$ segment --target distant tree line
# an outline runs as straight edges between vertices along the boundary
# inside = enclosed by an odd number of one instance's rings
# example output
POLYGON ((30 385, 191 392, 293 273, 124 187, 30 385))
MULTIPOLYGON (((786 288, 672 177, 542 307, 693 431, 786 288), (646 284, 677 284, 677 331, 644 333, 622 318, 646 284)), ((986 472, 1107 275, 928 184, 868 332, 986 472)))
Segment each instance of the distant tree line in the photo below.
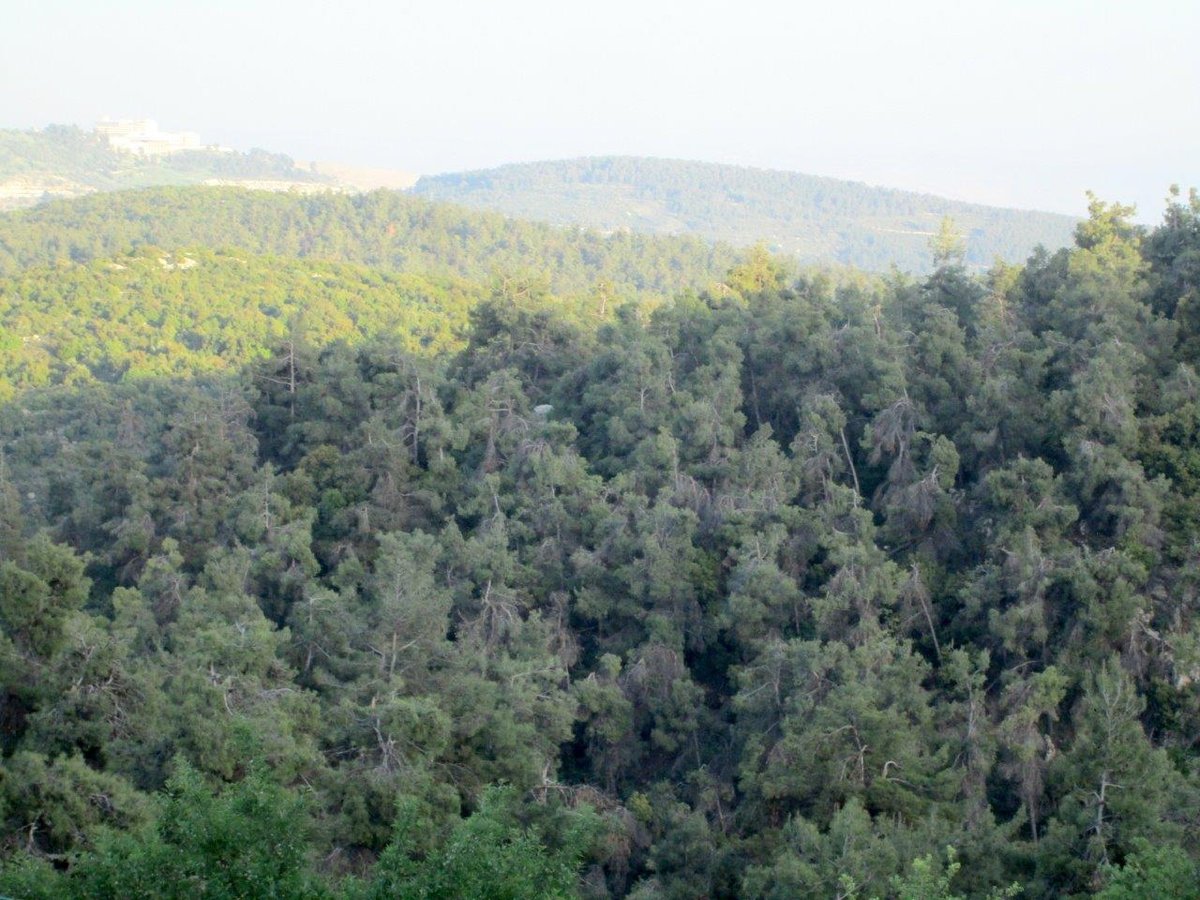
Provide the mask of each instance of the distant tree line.
POLYGON ((1011 264, 1025 259, 1039 244, 1054 250, 1069 244, 1076 220, 1065 215, 992 207, 813 175, 710 163, 629 157, 602 157, 508 165, 487 170, 422 177, 413 189, 418 195, 550 222, 605 229, 666 234, 691 234, 741 247, 765 241, 770 249, 806 264, 844 264, 881 272, 895 266, 910 272, 929 273, 928 240, 944 217, 953 217, 966 236, 964 264, 975 271, 990 267, 998 258, 1011 264))
POLYGON ((384 190, 357 196, 276 194, 233 188, 158 188, 50 202, 36 208, 0 215, 0 275, 12 275, 32 266, 103 259, 149 246, 170 251, 198 246, 242 250, 257 254, 355 263, 386 270, 430 276, 454 275, 485 283, 497 275, 545 278, 554 294, 610 296, 613 300, 665 299, 681 291, 703 287, 722 275, 742 257, 730 247, 708 244, 696 238, 600 233, 508 219, 501 214, 472 211, 384 190))

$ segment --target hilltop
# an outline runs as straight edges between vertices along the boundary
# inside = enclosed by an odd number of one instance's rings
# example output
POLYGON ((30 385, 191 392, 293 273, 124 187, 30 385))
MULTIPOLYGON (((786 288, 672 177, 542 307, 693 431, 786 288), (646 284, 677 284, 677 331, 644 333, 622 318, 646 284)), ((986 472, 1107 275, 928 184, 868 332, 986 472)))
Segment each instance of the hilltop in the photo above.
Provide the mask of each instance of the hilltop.
POLYGON ((364 168, 329 162, 299 164, 285 155, 256 149, 245 153, 211 146, 150 155, 111 145, 103 134, 57 124, 38 131, 0 130, 0 210, 11 210, 95 193, 147 187, 230 186, 290 193, 360 193, 376 189, 405 190, 429 200, 449 202, 569 229, 584 227, 611 234, 618 232, 692 237, 737 247, 758 244, 806 264, 840 264, 880 271, 893 267, 920 273, 929 271, 929 240, 948 216, 966 240, 966 266, 980 271, 998 259, 1019 263, 1039 244, 1053 250, 1069 245, 1076 220, 1064 215, 993 207, 812 175, 709 163, 629 157, 605 157, 506 165, 494 169, 420 177, 401 171, 364 168))
POLYGON ((930 266, 929 241, 945 215, 951 217, 967 241, 966 264, 979 269, 989 265, 998 257, 1008 262, 1022 261, 1038 244, 1053 249, 1068 245, 1077 220, 1065 215, 999 208, 812 175, 699 162, 629 157, 603 157, 502 166, 498 168, 420 178, 413 191, 424 197, 502 211, 510 215, 566 225, 667 234, 689 234, 742 246, 765 242, 771 249, 809 263, 841 263, 878 270, 894 265, 909 271, 926 271, 930 266))
POLYGON ((303 168, 287 155, 256 149, 242 153, 225 148, 199 147, 155 155, 139 154, 109 143, 104 135, 72 126, 52 125, 36 132, 0 128, 0 211, 31 206, 50 198, 71 198, 99 192, 151 186, 237 183, 293 190, 328 190, 337 188, 339 181, 331 174, 323 174, 311 168, 303 168))

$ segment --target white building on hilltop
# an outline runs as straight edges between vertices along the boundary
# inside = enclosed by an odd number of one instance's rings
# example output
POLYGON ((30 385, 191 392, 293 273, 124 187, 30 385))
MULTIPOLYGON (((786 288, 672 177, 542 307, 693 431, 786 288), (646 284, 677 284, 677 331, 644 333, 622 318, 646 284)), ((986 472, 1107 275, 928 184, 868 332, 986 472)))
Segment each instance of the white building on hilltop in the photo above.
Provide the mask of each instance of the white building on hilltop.
POLYGON ((198 134, 194 132, 162 132, 155 121, 147 119, 116 120, 104 119, 96 124, 95 133, 106 138, 111 147, 146 156, 163 155, 202 148, 198 134))

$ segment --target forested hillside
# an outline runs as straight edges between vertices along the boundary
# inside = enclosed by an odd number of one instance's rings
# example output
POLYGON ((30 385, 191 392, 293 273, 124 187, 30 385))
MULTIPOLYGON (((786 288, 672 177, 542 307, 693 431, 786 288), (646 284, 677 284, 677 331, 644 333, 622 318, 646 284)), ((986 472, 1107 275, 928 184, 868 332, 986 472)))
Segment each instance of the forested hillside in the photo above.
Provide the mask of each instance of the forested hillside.
MULTIPOLYGON (((0 399, 8 399, 27 388, 231 372, 299 333, 320 344, 341 340, 354 343, 386 332, 404 352, 432 353, 461 347, 470 308, 498 288, 453 277, 437 279, 382 271, 347 264, 196 249, 168 252, 147 246, 133 254, 85 263, 35 267, 0 280, 0 399)), ((568 314, 568 303, 553 301, 568 314)))
MULTIPOLYGON (((952 218, 967 240, 965 265, 978 271, 998 259, 1019 263, 1039 244, 1054 250, 1069 243, 1075 220, 1068 216, 991 207, 829 178, 717 164, 630 157, 607 157, 510 165, 490 170, 423 177, 411 191, 431 200, 456 203, 568 228, 567 242, 574 228, 666 235, 692 235, 705 241, 745 247, 761 243, 804 264, 843 264, 881 272, 894 265, 911 272, 928 272, 927 242, 945 216, 952 218)), ((354 177, 335 167, 298 166, 286 155, 259 150, 247 153, 194 150, 149 158, 111 148, 103 137, 72 126, 50 126, 40 131, 0 130, 0 210, 39 205, 54 198, 76 198, 96 192, 234 182, 288 185, 321 193, 356 191, 338 179, 354 177)), ((355 234, 347 243, 363 248, 363 235, 355 234)), ((453 227, 434 226, 443 234, 453 234, 453 227)), ((280 252, 277 247, 258 247, 265 252, 280 252)), ((109 208, 102 199, 96 209, 109 208)))
POLYGON ((558 232, 383 195, 355 200, 164 191, 48 207, 3 221, 5 348, 44 331, 40 375, 12 381, 0 414, 0 890, 12 897, 879 897, 1200 897, 1200 197, 1175 202, 1152 233, 1129 223, 1129 210, 1095 201, 1072 246, 976 276, 949 245, 940 245, 928 277, 793 275, 764 252, 752 253, 709 289, 659 305, 565 311, 542 289, 474 292, 454 279, 523 252, 578 292, 669 246, 701 269, 716 263, 693 243, 558 232), (386 274, 314 260, 321 255, 411 272, 386 274), (158 366, 154 341, 180 344, 158 366), (215 252, 213 245, 306 259, 215 252))
POLYGON ((474 211, 385 191, 353 196, 276 194, 229 187, 152 188, 53 202, 0 216, 0 275, 13 274, 27 267, 108 258, 148 246, 173 251, 200 246, 244 250, 252 253, 347 262, 432 277, 458 276, 484 282, 496 276, 543 279, 554 293, 614 300, 664 298, 684 290, 703 287, 722 276, 740 257, 734 249, 687 237, 614 235, 511 220, 499 214, 474 211))
POLYGON ((1039 244, 1053 250, 1068 244, 1076 220, 1063 215, 998 208, 803 174, 707 163, 627 157, 605 157, 501 166, 494 169, 420 178, 413 191, 426 197, 497 210, 519 217, 604 229, 694 235, 745 247, 764 240, 772 250, 807 263, 841 263, 881 271, 895 265, 906 271, 928 272, 927 242, 945 216, 952 217, 967 238, 965 265, 978 270, 999 259, 1019 263, 1039 244))
POLYGON ((0 210, 39 203, 43 196, 74 197, 94 192, 162 185, 200 184, 208 180, 262 180, 334 185, 334 180, 299 167, 288 156, 256 149, 247 153, 196 149, 163 156, 146 157, 111 148, 104 137, 71 126, 53 125, 39 131, 0 130, 0 210))

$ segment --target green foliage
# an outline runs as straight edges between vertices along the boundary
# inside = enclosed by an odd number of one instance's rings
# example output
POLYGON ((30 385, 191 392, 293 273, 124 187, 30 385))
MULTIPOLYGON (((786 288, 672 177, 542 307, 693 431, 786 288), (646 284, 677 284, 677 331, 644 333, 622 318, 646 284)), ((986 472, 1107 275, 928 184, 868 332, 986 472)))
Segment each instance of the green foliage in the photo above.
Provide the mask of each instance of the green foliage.
POLYGON ((475 813, 457 823, 443 842, 431 851, 427 835, 421 833, 421 823, 412 804, 403 802, 395 827, 393 839, 375 867, 373 880, 350 895, 368 898, 411 898, 479 900, 550 900, 575 896, 580 859, 598 835, 599 822, 588 808, 573 812, 550 848, 536 829, 520 825, 515 818, 517 803, 512 789, 494 788, 484 794, 475 813))
POLYGON ((227 372, 263 355, 301 329, 306 340, 321 345, 341 340, 356 342, 388 333, 399 348, 414 353, 444 352, 460 345, 469 309, 485 295, 485 288, 453 278, 433 280, 407 275, 383 273, 349 265, 187 249, 169 253, 146 248, 137 254, 88 264, 27 270, 17 277, 0 280, 0 327, 19 341, 0 365, 0 396, 50 384, 70 385, 227 372))
POLYGON ((310 885, 305 863, 307 841, 302 825, 304 800, 276 786, 262 770, 252 770, 246 778, 215 797, 196 771, 182 763, 169 781, 155 832, 141 836, 119 836, 79 861, 69 875, 82 896, 107 897, 197 896, 219 898, 320 896, 323 892, 310 885))
POLYGON ((1053 248, 1068 244, 1074 222, 1067 216, 993 208, 815 176, 706 163, 624 157, 595 158, 510 165, 488 170, 421 177, 413 191, 419 195, 556 223, 670 234, 688 233, 747 247, 771 235, 771 250, 809 262, 837 262, 881 271, 893 264, 910 271, 929 270, 928 242, 946 216, 960 223, 967 236, 963 247, 966 263, 980 269, 998 258, 1016 262, 1040 244, 1053 248))
POLYGON ((0 875, 0 884, 7 889, 76 897, 194 897, 217 898, 264 897, 292 898, 325 896, 325 892, 313 881, 306 864, 307 840, 303 827, 304 800, 274 784, 261 768, 253 768, 246 778, 215 796, 196 771, 181 761, 161 797, 155 826, 98 835, 93 848, 78 855, 66 873, 40 869, 25 861, 0 875))
MULTIPOLYGON (((1200 844, 1200 722, 1198 386, 1188 308, 1192 218, 1181 206, 1153 234, 1129 224, 1124 208, 1097 203, 1075 247, 979 279, 949 258, 929 277, 795 274, 759 250, 710 291, 595 308, 554 297, 553 274, 499 275, 490 283, 208 248, 123 254, 120 271, 99 262, 27 267, 2 282, 10 399, 0 405, 0 886, 10 896, 942 897, 1189 896, 1200 844), (6 339, 36 327, 45 344, 6 339)), ((235 193, 215 195, 280 218, 275 237, 309 235, 310 220, 283 227, 287 215, 379 212, 392 200, 251 202, 235 193)), ((30 213, 24 225, 78 213, 101 224, 111 199, 30 213)), ((196 196, 160 192, 147 208, 174 197, 207 228, 196 196)), ((378 252, 348 230, 346 256, 378 252)))
MULTIPOLYGON (((961 868, 953 848, 948 846, 946 853, 947 862, 944 867, 931 854, 914 860, 908 874, 904 876, 894 876, 892 880, 892 891, 897 900, 964 900, 963 896, 952 892, 951 883, 961 868)), ((1020 896, 1021 890, 1017 884, 1004 889, 997 889, 988 893, 989 900, 1020 896)))
POLYGON ((513 220, 498 213, 474 212, 394 192, 378 191, 362 195, 298 195, 216 187, 160 188, 92 195, 72 202, 54 201, 29 210, 0 215, 0 274, 11 275, 30 267, 68 262, 88 263, 157 248, 172 254, 197 247, 254 254, 349 263, 436 279, 459 277, 485 284, 494 278, 547 277, 552 292, 570 297, 588 313, 602 313, 615 301, 660 301, 682 290, 703 287, 722 276, 739 257, 729 246, 708 244, 696 238, 602 233, 513 220))
POLYGON ((1103 900, 1138 900, 1149 897, 1177 898, 1177 900, 1194 900, 1200 896, 1200 865, 1181 847, 1169 844, 1155 846, 1144 840, 1138 840, 1136 849, 1121 866, 1111 866, 1104 871, 1105 885, 1096 895, 1103 900))
POLYGON ((104 836, 104 829, 139 830, 149 821, 152 804, 121 777, 93 769, 79 754, 54 758, 28 751, 19 751, 6 760, 0 783, 0 810, 4 811, 6 831, 20 836, 22 848, 59 858, 70 852, 87 849, 104 836))

